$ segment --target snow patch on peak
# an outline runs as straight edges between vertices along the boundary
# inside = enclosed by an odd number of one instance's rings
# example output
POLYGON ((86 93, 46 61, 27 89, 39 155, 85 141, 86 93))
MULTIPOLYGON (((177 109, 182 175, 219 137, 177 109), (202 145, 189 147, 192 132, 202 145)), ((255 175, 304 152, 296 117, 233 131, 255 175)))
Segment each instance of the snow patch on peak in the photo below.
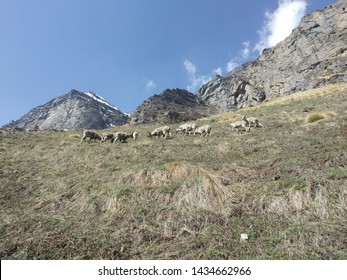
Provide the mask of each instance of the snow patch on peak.
POLYGON ((95 93, 94 92, 86 91, 87 92, 82 92, 86 95, 103 104, 107 105, 107 106, 112 108, 118 111, 119 111, 119 109, 113 105, 106 101, 106 100, 95 93))

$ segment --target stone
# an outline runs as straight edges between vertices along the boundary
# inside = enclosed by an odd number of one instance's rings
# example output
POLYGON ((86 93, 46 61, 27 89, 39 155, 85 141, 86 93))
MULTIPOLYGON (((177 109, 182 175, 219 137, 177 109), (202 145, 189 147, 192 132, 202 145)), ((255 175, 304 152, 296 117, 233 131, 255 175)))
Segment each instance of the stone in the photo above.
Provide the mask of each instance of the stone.
POLYGON ((243 242, 249 241, 247 240, 249 239, 247 234, 243 233, 242 233, 240 237, 240 241, 243 242))

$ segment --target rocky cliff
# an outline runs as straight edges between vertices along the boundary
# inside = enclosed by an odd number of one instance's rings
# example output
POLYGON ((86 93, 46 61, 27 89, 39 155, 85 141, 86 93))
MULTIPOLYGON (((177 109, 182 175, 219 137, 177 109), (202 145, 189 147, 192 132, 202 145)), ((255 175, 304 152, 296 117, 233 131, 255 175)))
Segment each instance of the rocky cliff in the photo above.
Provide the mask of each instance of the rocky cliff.
POLYGON ((92 92, 80 92, 76 90, 71 90, 69 93, 55 98, 43 105, 37 106, 18 120, 13 122, 3 127, 8 128, 31 129, 45 130, 52 129, 66 129, 70 130, 75 129, 86 129, 90 128, 97 129, 101 129, 113 126, 122 125, 128 122, 129 117, 98 95, 92 92))
POLYGON ((298 27, 293 30, 292 34, 273 48, 265 49, 258 59, 240 66, 225 77, 217 76, 199 89, 197 96, 210 105, 214 105, 222 111, 227 111, 238 108, 254 105, 269 99, 299 91, 337 82, 347 82, 347 5, 346 1, 340 1, 332 5, 327 6, 324 10, 316 11, 303 17, 298 27))
POLYGON ((139 106, 135 110, 132 115, 131 121, 133 124, 166 123, 174 123, 192 120, 210 115, 217 112, 212 107, 208 106, 194 94, 184 89, 167 89, 158 95, 155 95, 146 100, 139 106))

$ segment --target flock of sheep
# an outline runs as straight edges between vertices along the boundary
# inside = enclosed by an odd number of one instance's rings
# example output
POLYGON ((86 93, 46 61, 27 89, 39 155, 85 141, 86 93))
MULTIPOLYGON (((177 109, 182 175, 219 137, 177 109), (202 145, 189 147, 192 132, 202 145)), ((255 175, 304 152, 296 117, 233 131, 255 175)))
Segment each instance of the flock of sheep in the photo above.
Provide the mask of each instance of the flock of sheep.
MULTIPOLYGON (((112 143, 120 142, 125 143, 128 138, 137 139, 139 135, 139 133, 135 131, 131 133, 127 132, 105 133, 100 136, 99 134, 93 131, 87 130, 83 130, 83 134, 82 136, 81 143, 85 141, 89 138, 89 140, 105 142, 108 140, 112 143)), ((186 123, 181 125, 176 129, 176 133, 182 133, 190 135, 190 134, 204 136, 211 136, 211 131, 212 129, 210 125, 204 125, 199 127, 196 123, 186 123)), ((257 118, 253 117, 246 118, 244 115, 241 121, 230 122, 231 129, 238 131, 236 132, 250 131, 251 127, 263 127, 257 118)), ((157 137, 157 138, 161 136, 166 139, 171 137, 171 130, 169 126, 163 126, 158 128, 157 128, 147 134, 148 138, 157 137)))

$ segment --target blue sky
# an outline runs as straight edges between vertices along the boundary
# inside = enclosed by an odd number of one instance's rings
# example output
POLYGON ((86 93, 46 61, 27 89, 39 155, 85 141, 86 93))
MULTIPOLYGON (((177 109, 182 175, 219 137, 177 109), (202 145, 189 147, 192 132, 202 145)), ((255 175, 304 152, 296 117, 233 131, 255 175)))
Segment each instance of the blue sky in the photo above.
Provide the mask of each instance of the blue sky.
POLYGON ((263 48, 272 46, 290 34, 303 15, 337 2, 333 0, 157 0, 0 0, 0 125, 19 118, 33 108, 73 89, 84 91, 93 91, 123 111, 130 113, 147 98, 168 88, 183 88, 196 92, 200 86, 216 74, 225 75, 237 65, 256 58, 263 48))

